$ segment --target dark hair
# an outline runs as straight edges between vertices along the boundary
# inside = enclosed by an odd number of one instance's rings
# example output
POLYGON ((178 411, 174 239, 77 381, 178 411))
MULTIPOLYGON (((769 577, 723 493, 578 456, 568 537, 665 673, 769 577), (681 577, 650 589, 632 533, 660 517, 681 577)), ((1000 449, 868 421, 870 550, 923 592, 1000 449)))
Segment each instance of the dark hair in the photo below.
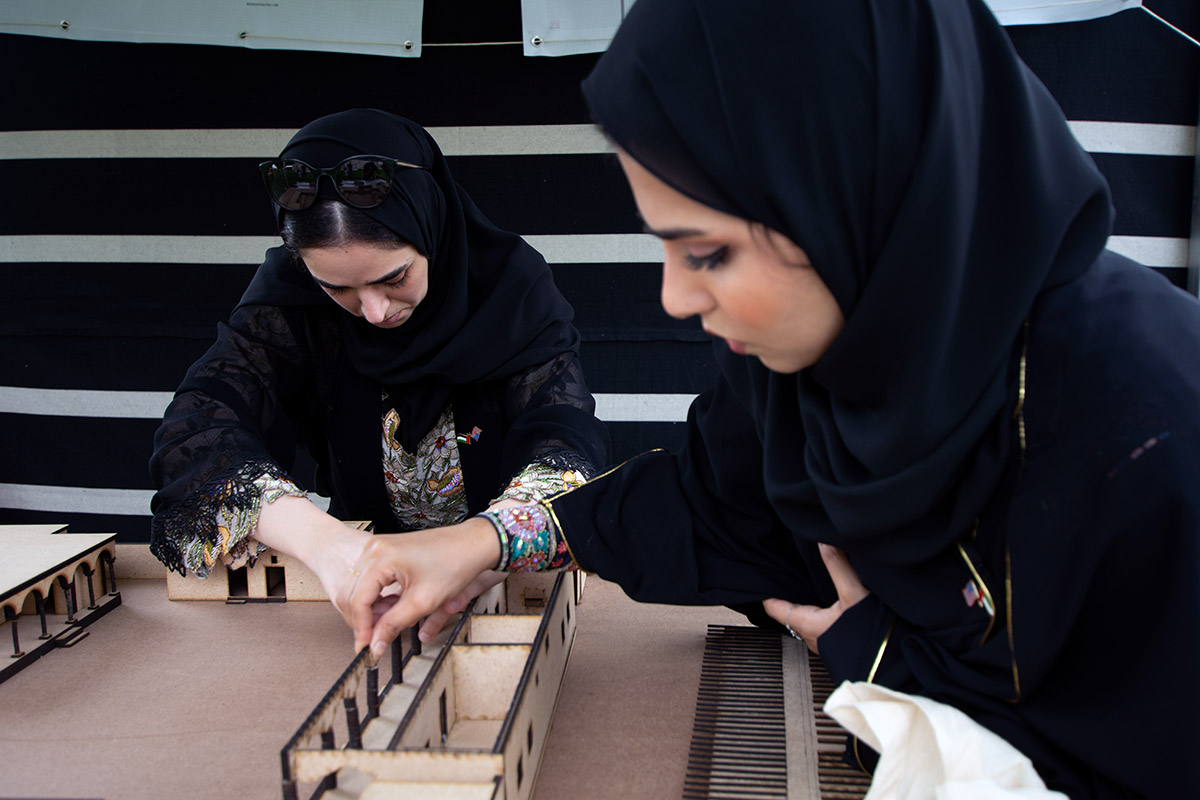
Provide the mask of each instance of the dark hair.
POLYGON ((284 245, 295 258, 299 259, 299 251, 305 249, 343 246, 356 243, 364 243, 397 250, 411 243, 360 210, 335 200, 320 200, 305 211, 283 211, 280 234, 284 245))

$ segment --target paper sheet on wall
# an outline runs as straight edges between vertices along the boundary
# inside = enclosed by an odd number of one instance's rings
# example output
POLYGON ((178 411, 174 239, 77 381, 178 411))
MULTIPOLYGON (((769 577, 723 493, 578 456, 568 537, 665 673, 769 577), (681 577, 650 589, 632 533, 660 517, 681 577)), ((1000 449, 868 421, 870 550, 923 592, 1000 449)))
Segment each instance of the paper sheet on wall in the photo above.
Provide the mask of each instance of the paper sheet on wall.
POLYGON ((522 0, 521 6, 524 52, 525 56, 557 56, 604 51, 635 0, 522 0))
MULTIPOLYGON (((108 0, 5 0, 0 6, 0 32, 84 40, 202 44, 288 50, 313 50, 411 57, 420 56, 424 0, 204 0, 108 0)), ((521 0, 524 55, 531 56, 557 56, 604 51, 635 0, 521 0)), ((986 0, 1003 25, 1058 23, 1105 16, 1142 5, 1140 0, 986 0)))
MULTIPOLYGON (((635 0, 521 0, 524 54, 528 56, 554 56, 605 51, 620 23, 633 5, 635 0)), ((1003 25, 1042 24, 1076 21, 1110 15, 1123 10, 1140 6, 1142 0, 985 0, 1003 25)))
POLYGON ((0 4, 0 33, 46 36, 58 39, 237 46, 262 49, 326 51, 409 57, 420 56, 424 0, 202 0, 108 0, 6 0, 0 4))
POLYGON ((1128 9, 1141 7, 1141 0, 986 0, 1002 25, 1049 24, 1084 20, 1106 16, 1128 9))

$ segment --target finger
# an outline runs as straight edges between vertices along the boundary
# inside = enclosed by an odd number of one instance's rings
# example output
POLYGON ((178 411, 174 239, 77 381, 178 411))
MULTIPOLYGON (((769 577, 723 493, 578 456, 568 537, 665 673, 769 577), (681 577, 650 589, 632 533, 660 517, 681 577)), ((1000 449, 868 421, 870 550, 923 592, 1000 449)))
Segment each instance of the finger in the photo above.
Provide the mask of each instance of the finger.
POLYGON ((451 610, 452 603, 447 603, 430 614, 421 625, 418 635, 420 641, 427 643, 433 640, 442 629, 450 618, 456 612, 451 610))
POLYGON ((785 625, 786 614, 793 604, 790 602, 774 598, 762 601, 763 607, 765 612, 780 625, 785 625))
POLYGON ((822 542, 819 547, 822 558, 843 606, 848 607, 855 604, 869 593, 861 581, 844 552, 840 549, 822 542))
POLYGON ((837 619, 839 612, 833 608, 825 608, 809 605, 796 605, 791 608, 788 618, 791 630, 802 639, 812 652, 819 653, 817 642, 819 638, 837 619))
POLYGON ((401 595, 398 601, 375 621, 370 636, 370 646, 372 655, 377 658, 382 655, 387 645, 400 636, 401 632, 411 627, 420 619, 437 610, 432 604, 417 600, 410 591, 401 595))
POLYGON ((372 610, 375 620, 376 620, 393 607, 399 600, 399 595, 388 595, 380 598, 373 606, 372 610))
POLYGON ((396 581, 395 576, 378 576, 379 568, 368 568, 358 579, 351 590, 343 613, 347 623, 354 631, 355 652, 370 643, 376 623, 375 605, 380 601, 384 588, 396 581))

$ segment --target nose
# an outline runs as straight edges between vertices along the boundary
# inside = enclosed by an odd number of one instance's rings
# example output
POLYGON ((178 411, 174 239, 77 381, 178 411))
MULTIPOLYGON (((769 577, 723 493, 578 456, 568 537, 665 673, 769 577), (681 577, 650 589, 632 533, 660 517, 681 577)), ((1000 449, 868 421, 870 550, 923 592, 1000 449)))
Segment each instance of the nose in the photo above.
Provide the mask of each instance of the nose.
POLYGON ((681 257, 672 255, 668 252, 664 258, 661 298, 661 303, 664 309, 669 315, 678 319, 683 319, 707 312, 713 305, 713 298, 703 285, 703 273, 690 269, 682 263, 681 257))
POLYGON ((369 322, 377 325, 388 317, 389 301, 385 293, 367 289, 360 292, 360 298, 361 312, 364 318, 369 322))

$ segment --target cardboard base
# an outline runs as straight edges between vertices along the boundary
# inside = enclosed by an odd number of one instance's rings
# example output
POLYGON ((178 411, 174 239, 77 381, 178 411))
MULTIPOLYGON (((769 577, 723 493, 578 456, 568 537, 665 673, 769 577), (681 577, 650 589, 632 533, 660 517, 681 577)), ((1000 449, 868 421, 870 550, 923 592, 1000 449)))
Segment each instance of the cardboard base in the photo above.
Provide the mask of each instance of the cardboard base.
MULTIPOLYGON (((165 580, 120 580, 122 603, 79 645, 58 651, 0 685, 0 790, 5 796, 153 800, 164 798, 275 800, 280 797, 279 752, 298 725, 344 669, 352 653, 352 637, 337 613, 328 603, 228 604, 167 600, 165 580)), ((592 576, 578 611, 577 636, 534 790, 534 800, 649 799, 681 797, 707 623, 739 624, 745 619, 724 609, 645 606, 630 602, 617 587, 592 576)))

